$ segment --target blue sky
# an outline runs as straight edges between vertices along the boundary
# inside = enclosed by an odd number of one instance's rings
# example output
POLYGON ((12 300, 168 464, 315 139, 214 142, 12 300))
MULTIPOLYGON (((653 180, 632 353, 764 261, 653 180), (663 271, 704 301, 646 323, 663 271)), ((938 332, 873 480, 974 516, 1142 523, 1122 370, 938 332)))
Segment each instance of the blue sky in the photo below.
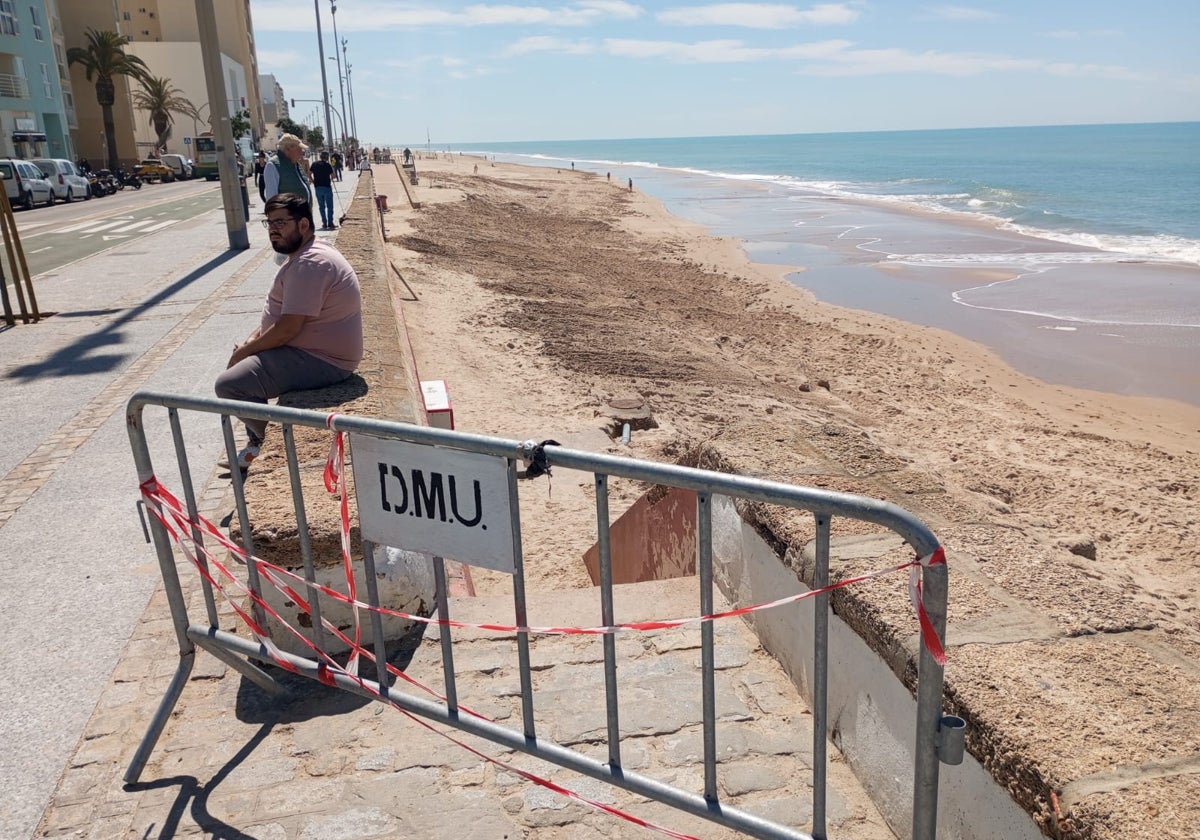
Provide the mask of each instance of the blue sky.
MULTIPOLYGON (((756 3, 638 3, 621 0, 539 3, 400 2, 396 0, 338 0, 336 21, 352 70, 356 121, 362 141, 383 144, 425 144, 427 130, 434 146, 463 142, 657 137, 1200 120, 1200 3, 1195 0, 979 2, 961 5, 882 2, 756 3)), ((321 91, 314 4, 305 0, 250 0, 261 72, 275 74, 288 97, 317 99, 321 91)), ((335 48, 329 0, 319 0, 327 58, 335 48)), ((339 109, 337 64, 327 59, 328 81, 339 109)), ((298 102, 293 117, 304 121, 315 105, 298 102)))

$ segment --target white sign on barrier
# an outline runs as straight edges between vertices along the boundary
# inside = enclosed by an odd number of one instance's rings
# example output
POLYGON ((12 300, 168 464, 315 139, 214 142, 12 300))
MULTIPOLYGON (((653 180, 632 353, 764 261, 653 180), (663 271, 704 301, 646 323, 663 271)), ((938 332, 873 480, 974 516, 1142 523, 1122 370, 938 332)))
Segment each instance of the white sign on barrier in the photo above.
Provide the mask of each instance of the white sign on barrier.
POLYGON ((361 538, 385 545, 438 556, 507 573, 515 573, 507 465, 505 458, 355 434, 349 435, 361 538))

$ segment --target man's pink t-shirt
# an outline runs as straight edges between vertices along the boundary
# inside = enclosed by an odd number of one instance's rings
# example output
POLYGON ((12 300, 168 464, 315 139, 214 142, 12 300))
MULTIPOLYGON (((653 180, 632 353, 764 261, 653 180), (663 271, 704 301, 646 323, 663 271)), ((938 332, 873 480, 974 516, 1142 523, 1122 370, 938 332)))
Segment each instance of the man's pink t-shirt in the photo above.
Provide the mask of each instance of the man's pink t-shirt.
POLYGON ((301 332, 287 344, 305 351, 341 369, 351 371, 356 369, 363 356, 363 344, 360 287, 355 273, 347 261, 335 248, 318 239, 314 239, 291 256, 278 272, 267 298, 261 321, 261 331, 265 332, 284 315, 299 314, 307 317, 301 332))

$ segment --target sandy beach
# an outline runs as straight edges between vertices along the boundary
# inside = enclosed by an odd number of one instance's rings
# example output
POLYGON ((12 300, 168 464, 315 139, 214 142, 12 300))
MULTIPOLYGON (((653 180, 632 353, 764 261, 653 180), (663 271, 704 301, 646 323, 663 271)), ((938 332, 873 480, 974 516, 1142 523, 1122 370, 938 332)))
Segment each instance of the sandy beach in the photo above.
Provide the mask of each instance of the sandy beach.
MULTIPOLYGON (((520 439, 557 439, 568 446, 706 466, 888 499, 925 518, 948 549, 951 579, 947 707, 968 719, 968 748, 1051 835, 1070 838, 1194 837, 1200 826, 1200 578, 1195 547, 1200 541, 1200 407, 1182 402, 1124 396, 1045 383, 1011 367, 994 352, 948 332, 820 302, 784 277, 819 265, 752 263, 738 243, 668 213, 660 202, 592 173, 441 155, 419 159, 421 210, 399 207, 387 216, 391 260, 421 297, 404 308, 421 376, 449 382, 458 429, 520 439), (622 395, 646 399, 659 425, 623 446, 603 432, 603 404, 622 395)), ((527 573, 532 591, 591 585, 580 558, 595 537, 589 478, 556 473, 552 483, 522 488, 522 519, 542 522, 526 531, 527 573)), ((910 638, 916 629, 899 583, 841 591, 834 608, 869 636, 910 638)), ((800 547, 812 534, 809 520, 765 509, 750 515, 782 545, 800 547)), ((617 486, 613 494, 614 516, 637 498, 642 488, 617 486)), ((882 558, 864 558, 835 568, 843 576, 880 567, 882 558)), ((503 591, 508 579, 475 571, 479 592, 503 591)), ((948 278, 969 288, 989 274, 948 278)), ((919 270, 900 266, 900 279, 919 270)))

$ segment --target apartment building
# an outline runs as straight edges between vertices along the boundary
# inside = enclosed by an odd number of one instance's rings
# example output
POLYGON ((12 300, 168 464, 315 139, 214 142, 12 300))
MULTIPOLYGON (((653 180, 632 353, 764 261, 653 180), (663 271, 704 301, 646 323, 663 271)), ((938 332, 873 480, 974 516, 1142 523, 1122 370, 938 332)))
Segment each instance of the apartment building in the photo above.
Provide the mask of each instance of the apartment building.
POLYGON ((274 149, 280 132, 277 126, 278 120, 289 117, 289 105, 282 88, 273 74, 262 74, 259 78, 259 86, 263 97, 262 105, 265 124, 265 130, 260 147, 266 150, 274 149))
POLYGON ((66 67, 65 44, 55 0, 0 0, 0 157, 49 157, 70 158, 75 155, 70 132, 75 128, 75 116, 66 67))
MULTIPOLYGON (((223 101, 210 103, 204 74, 195 4, 181 0, 59 0, 68 46, 84 46, 86 29, 112 30, 132 40, 125 52, 143 59, 153 76, 167 78, 199 111, 198 120, 175 113, 173 133, 164 151, 188 155, 190 151, 185 140, 209 130, 212 118, 229 117, 242 110, 249 111, 251 134, 243 141, 244 152, 257 145, 264 132, 256 53, 248 0, 214 0, 221 57, 223 101)), ((119 76, 115 81, 117 99, 113 109, 119 157, 128 164, 152 152, 158 142, 147 113, 133 108, 130 96, 137 83, 119 76)), ((105 159, 102 114, 91 85, 80 67, 70 69, 79 128, 77 142, 80 153, 94 159, 105 159)))

